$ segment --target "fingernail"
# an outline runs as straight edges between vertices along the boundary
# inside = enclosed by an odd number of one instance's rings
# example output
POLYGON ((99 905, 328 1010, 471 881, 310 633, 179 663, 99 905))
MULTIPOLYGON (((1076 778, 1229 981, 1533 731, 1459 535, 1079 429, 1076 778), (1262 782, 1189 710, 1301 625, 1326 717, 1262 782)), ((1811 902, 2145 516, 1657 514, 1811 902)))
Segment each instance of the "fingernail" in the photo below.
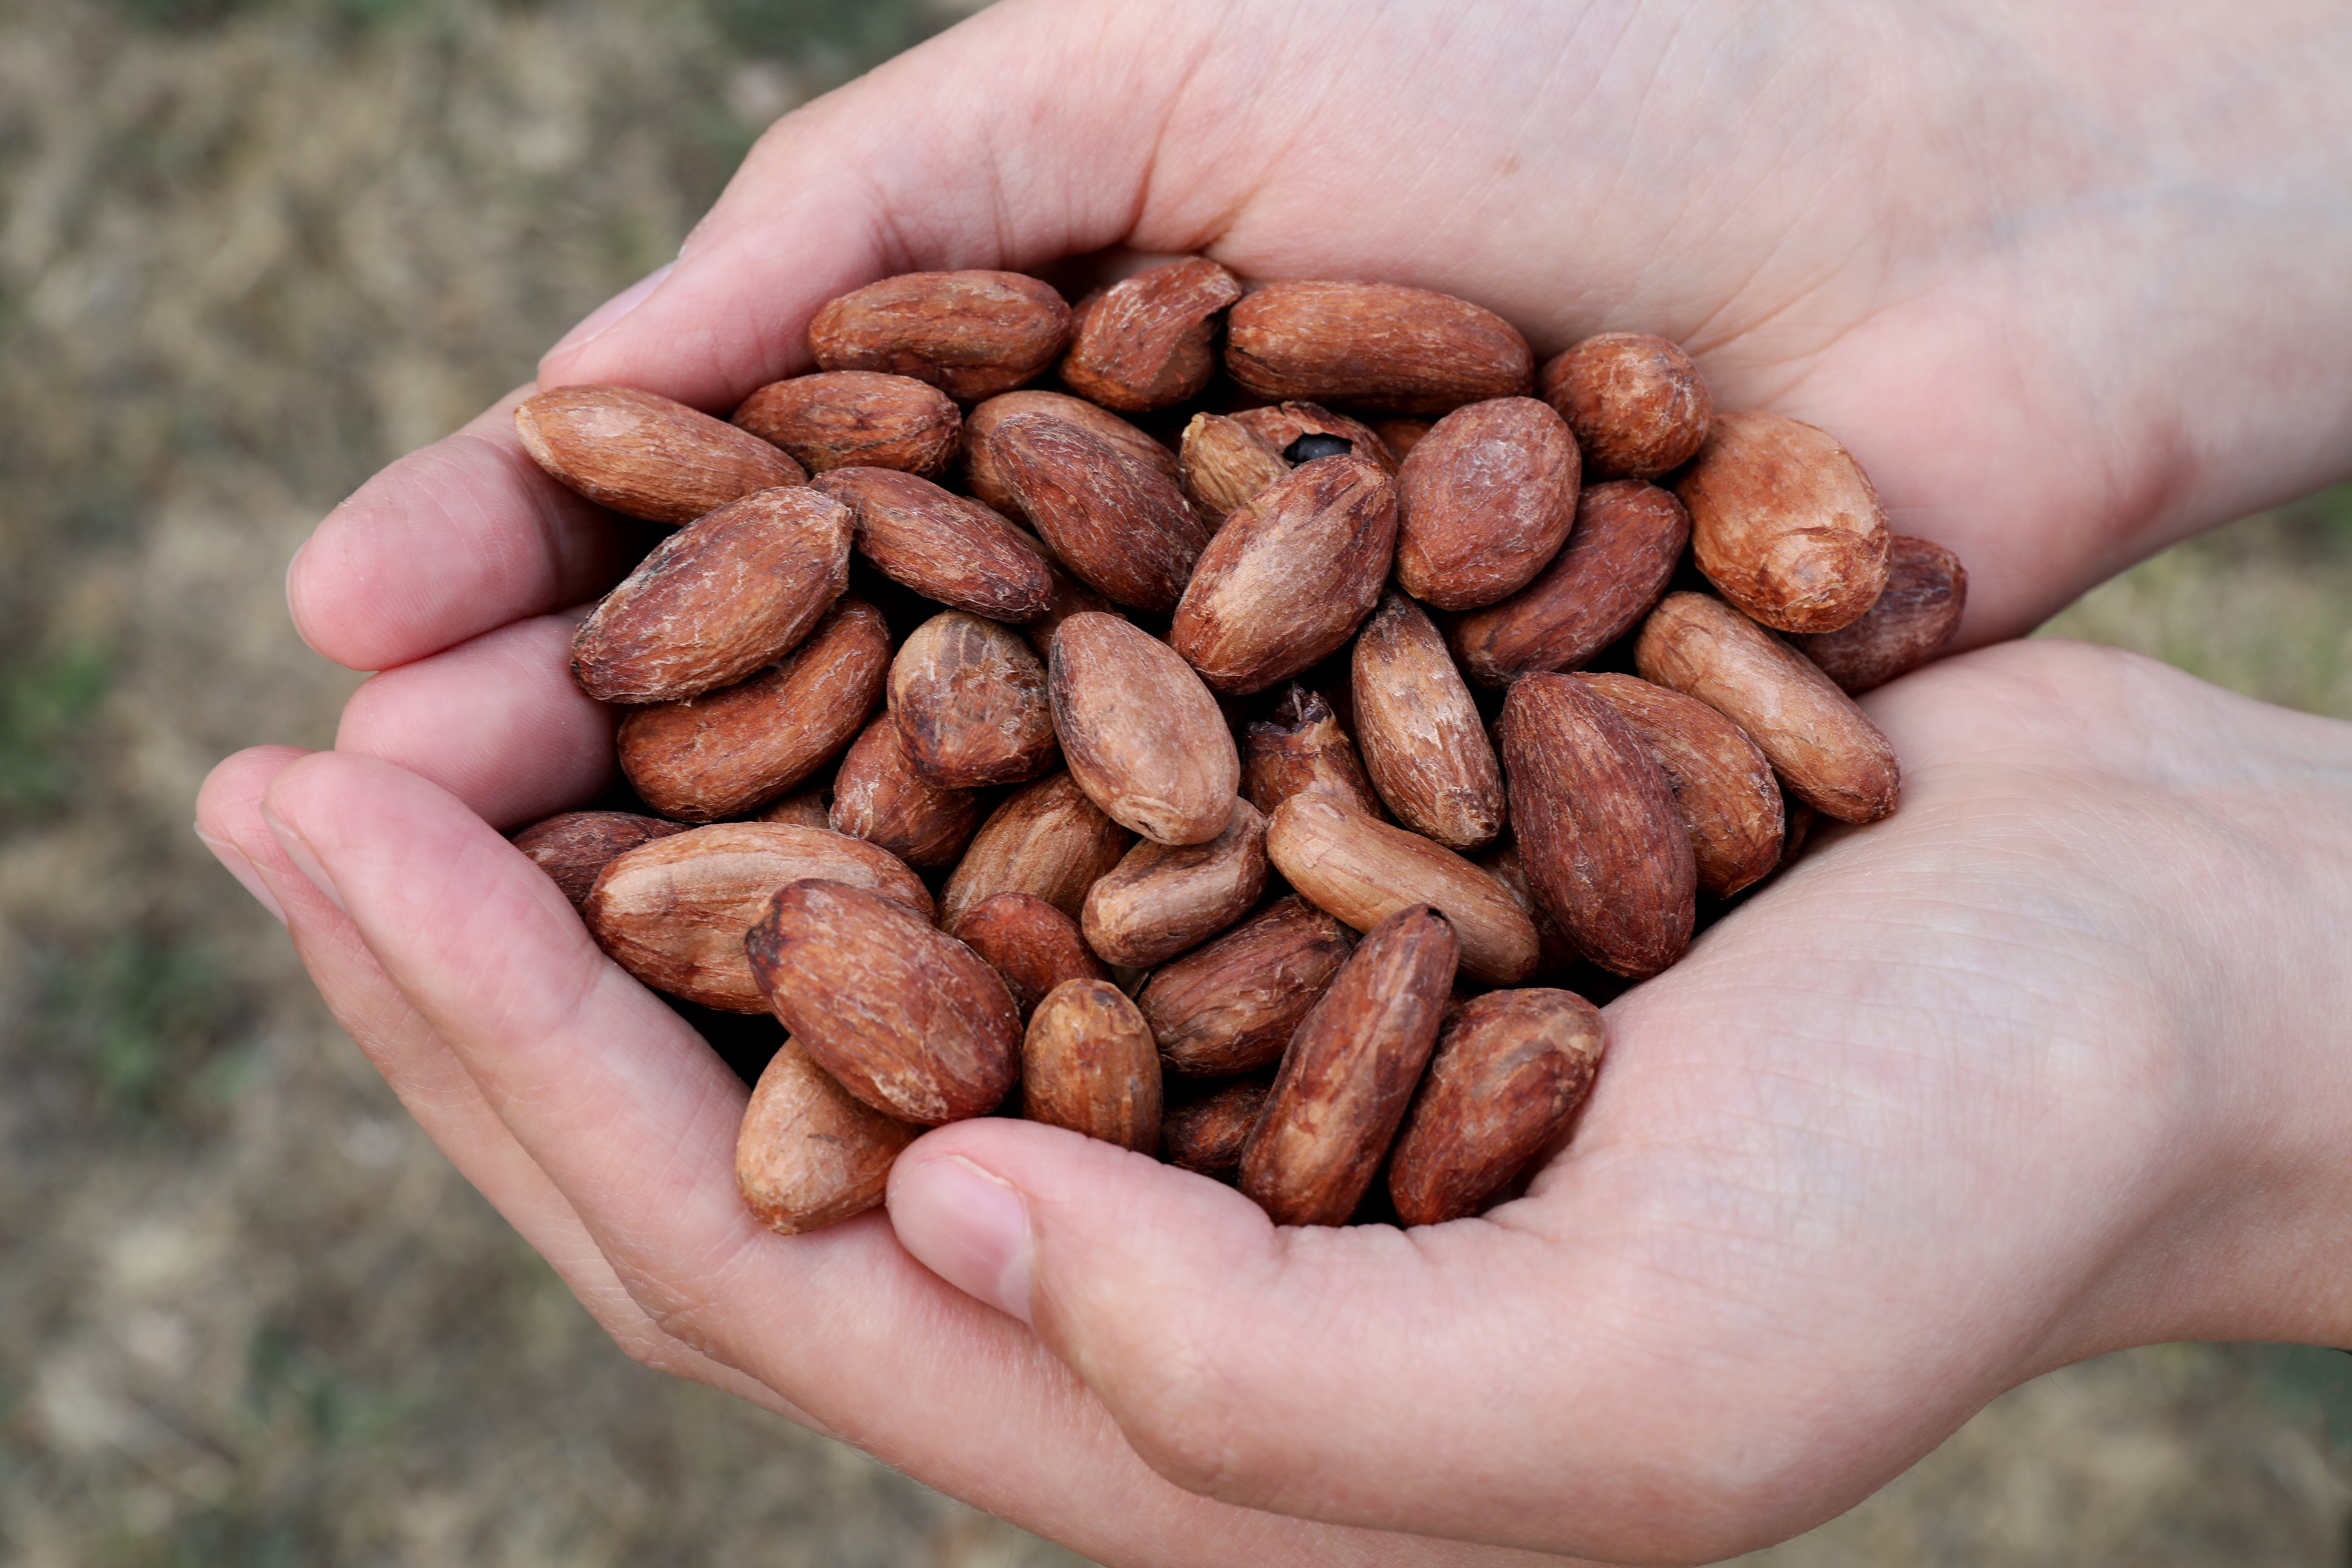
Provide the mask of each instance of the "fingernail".
POLYGON ((662 266, 598 307, 553 345, 545 358, 583 346, 612 328, 655 292, 676 265, 675 261, 662 266))
POLYGON ((302 836, 277 817, 265 804, 262 809, 263 818, 296 868, 339 910, 348 915, 349 910, 331 878, 302 836))
POLYGON ((1026 1204, 1016 1189, 962 1156, 948 1156, 905 1167, 891 1185, 887 1207, 899 1240, 922 1263, 959 1289, 1026 1323, 1031 1321, 1031 1238, 1026 1204))
POLYGON ((208 834, 198 825, 194 829, 196 835, 225 868, 282 926, 288 921, 284 909, 268 887, 248 858, 229 842, 208 834))

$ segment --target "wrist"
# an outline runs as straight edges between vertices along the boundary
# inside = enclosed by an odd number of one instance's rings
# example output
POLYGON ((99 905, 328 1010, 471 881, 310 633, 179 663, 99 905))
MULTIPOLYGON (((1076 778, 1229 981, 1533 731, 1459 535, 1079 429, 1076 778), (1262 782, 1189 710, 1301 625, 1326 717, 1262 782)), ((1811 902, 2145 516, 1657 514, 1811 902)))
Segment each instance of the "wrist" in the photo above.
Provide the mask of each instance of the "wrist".
POLYGON ((2339 89, 2352 65, 2352 40, 2273 3, 2171 7, 2153 35, 2146 8, 2071 0, 1960 31, 1948 13, 1897 10, 1850 71, 1883 80, 1906 107, 1870 129, 1885 152, 1855 182, 1877 188, 1860 206, 1874 226, 1849 231, 1815 287, 1853 324, 1817 344, 1819 311, 1790 311, 1700 357, 1726 407, 1760 403, 1842 434, 1879 483, 1895 527, 1958 549, 1971 574, 1963 648, 2025 634, 2092 586, 2179 539, 2352 476, 2352 298, 2338 282, 2352 272, 2351 110, 2339 89))
POLYGON ((2084 1300, 2064 1360, 2128 1344, 2182 1339, 2257 1340, 2352 1346, 2352 973, 2345 946, 2352 927, 2352 725, 2261 706, 2204 687, 2204 711, 2170 712, 2158 733, 2208 731, 2173 786, 2179 830, 2148 852, 2173 873, 2148 901, 2159 925, 2147 951, 2180 1068, 2141 1109, 2169 1102, 2177 1113, 2176 1157, 2156 1163, 2145 1218, 2118 1247, 2119 1265, 2084 1300))
POLYGON ((2180 538, 2352 476, 2352 298, 2340 284, 2351 273, 2352 110, 2340 88, 2352 65, 2352 36, 2306 7, 2265 1, 2181 6, 2157 22, 2144 7, 2090 0, 2015 13, 2018 45, 2036 68, 2009 80, 2014 101, 1981 110, 2026 128, 2040 144, 2032 160, 2016 159, 2001 221, 2011 272, 2060 307, 2045 315, 2048 370, 2074 378, 2102 444, 2077 458, 2106 475, 2106 527, 2093 529, 2079 591, 2180 538))

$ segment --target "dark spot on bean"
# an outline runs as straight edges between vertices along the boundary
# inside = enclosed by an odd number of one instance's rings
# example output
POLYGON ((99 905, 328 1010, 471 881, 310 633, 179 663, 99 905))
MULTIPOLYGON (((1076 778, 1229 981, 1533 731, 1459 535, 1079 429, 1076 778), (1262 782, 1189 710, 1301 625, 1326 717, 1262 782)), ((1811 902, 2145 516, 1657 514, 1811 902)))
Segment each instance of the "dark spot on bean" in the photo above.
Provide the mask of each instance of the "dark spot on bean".
POLYGON ((1350 454, 1353 450, 1352 443, 1339 437, 1318 433, 1310 433, 1300 436, 1283 450, 1282 456, 1292 464, 1299 464, 1327 457, 1350 454))

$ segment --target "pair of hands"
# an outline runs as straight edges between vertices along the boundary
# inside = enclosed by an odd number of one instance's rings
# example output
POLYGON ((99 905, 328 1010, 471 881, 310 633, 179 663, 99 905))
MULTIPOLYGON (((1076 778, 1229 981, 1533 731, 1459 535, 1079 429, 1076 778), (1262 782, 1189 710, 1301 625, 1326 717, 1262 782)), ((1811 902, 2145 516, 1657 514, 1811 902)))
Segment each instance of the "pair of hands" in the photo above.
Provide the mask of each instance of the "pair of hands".
MULTIPOLYGON (((757 1227, 730 1181, 742 1087, 676 1016, 599 954, 561 895, 499 833, 592 797, 611 777, 611 719, 567 678, 569 630, 647 537, 547 481, 516 447, 507 404, 371 481, 304 546, 289 589, 311 646, 375 677, 352 700, 331 753, 265 746, 225 761, 203 792, 199 830, 287 925, 329 1002, 416 1117, 633 1354, 843 1437, 942 1489, 1112 1563, 1515 1561, 1528 1552, 1699 1562, 1789 1535, 1858 1500, 2022 1378, 2107 1348, 2182 1336, 2352 1341, 2352 1077, 2342 1061, 2352 915, 2352 727, 2261 707, 2125 654, 2050 642, 1983 647, 1902 679, 1865 701, 1905 760, 1906 805, 1887 823, 1836 833, 1610 1013, 1612 1056, 1571 1148, 1490 1216, 1423 1230, 1276 1230, 1237 1193, 1061 1130, 994 1119, 934 1131, 900 1158, 887 1213, 792 1239, 757 1227)), ((1184 6, 1010 0, 772 130, 673 268, 593 315, 543 363, 541 382, 623 381, 724 412, 755 385, 805 368, 804 322, 828 297, 914 268, 1035 267, 1068 254, 1205 250, 1244 275, 1388 278, 1450 290, 1503 311, 1547 354, 1596 329, 1654 329, 1693 347, 1725 407, 1771 406, 1834 430, 1872 469, 1901 528, 1953 546, 1971 568, 1970 645, 2017 636, 2114 569, 2190 531, 2337 477, 2352 423, 2342 137, 2288 133, 2352 64, 2352 40, 2319 4, 2148 17, 2126 6, 1982 8, 1277 4, 1184 6), (2217 100, 2234 72, 2264 84, 2261 101, 2217 100)))

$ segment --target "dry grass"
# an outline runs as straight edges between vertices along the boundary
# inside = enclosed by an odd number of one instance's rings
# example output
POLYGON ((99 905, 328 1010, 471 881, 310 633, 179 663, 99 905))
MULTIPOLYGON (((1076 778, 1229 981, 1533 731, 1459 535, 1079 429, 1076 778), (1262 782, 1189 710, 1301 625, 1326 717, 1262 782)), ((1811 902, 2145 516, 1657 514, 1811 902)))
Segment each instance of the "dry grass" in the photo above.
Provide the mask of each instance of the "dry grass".
MULTIPOLYGON (((352 680, 300 648, 278 597, 283 562, 319 512, 387 458, 444 432, 528 372, 537 349, 604 296, 667 257, 761 121, 832 73, 938 19, 913 5, 710 0, 700 9, 641 0, 21 0, 0 4, 0 1559, 27 1564, 784 1563, 1005 1564, 1070 1560, 820 1438, 630 1364, 415 1131, 319 1005, 276 929, 212 864, 186 831, 195 784, 220 754, 264 738, 324 745, 352 680)), ((2331 1367, 2248 1350, 2170 1347, 2078 1367, 2010 1395, 1885 1495, 1765 1563, 2335 1563, 2343 1558, 2344 1472, 2330 1470, 2311 1396, 2331 1367)), ((2352 714, 2351 574, 2338 525, 2315 517, 2254 523, 2145 566, 2066 616, 2074 633, 2131 643, 2274 700, 2352 714)))

